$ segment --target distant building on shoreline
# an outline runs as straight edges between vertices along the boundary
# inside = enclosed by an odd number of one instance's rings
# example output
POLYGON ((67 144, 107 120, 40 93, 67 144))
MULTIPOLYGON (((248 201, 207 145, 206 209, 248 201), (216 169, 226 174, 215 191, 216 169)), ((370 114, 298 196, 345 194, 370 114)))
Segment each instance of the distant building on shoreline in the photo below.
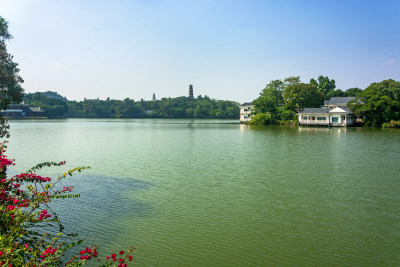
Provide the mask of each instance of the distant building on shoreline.
POLYGON ((350 101, 355 100, 355 97, 333 97, 324 103, 324 105, 320 108, 305 108, 300 112, 298 114, 299 125, 316 126, 340 126, 344 127, 353 125, 355 121, 355 117, 353 113, 347 106, 350 101))
POLYGON ((4 117, 5 118, 44 118, 44 114, 45 110, 43 110, 39 107, 29 107, 28 105, 24 104, 10 104, 7 110, 2 110, 0 111, 0 115, 4 117))
POLYGON ((249 102, 247 102, 240 105, 240 123, 245 123, 251 121, 252 113, 253 111, 254 113, 254 105, 251 103, 249 102))

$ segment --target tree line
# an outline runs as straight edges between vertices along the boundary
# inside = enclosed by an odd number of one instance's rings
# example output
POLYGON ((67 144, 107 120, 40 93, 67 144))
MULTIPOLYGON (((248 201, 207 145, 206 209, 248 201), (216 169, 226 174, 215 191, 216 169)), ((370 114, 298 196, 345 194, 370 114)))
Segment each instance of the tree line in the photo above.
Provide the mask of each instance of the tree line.
POLYGON ((142 99, 139 102, 129 98, 122 100, 116 100, 108 98, 106 100, 92 99, 85 99, 82 101, 69 101, 61 96, 54 92, 48 92, 42 93, 38 92, 25 94, 23 101, 31 106, 38 106, 45 110, 45 115, 50 118, 191 118, 214 119, 239 119, 239 103, 232 101, 211 99, 207 96, 194 98, 183 97, 169 98, 163 98, 159 100, 146 101, 142 99))

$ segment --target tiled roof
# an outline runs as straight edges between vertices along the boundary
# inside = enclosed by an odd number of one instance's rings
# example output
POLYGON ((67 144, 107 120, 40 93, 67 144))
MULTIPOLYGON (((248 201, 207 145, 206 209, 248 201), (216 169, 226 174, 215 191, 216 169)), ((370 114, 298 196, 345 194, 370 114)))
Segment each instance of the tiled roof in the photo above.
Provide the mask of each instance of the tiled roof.
MULTIPOLYGON (((345 107, 336 107, 341 109, 348 113, 351 113, 352 115, 353 112, 347 108, 345 107)), ((331 110, 335 109, 336 108, 332 108, 331 110)))
POLYGON ((346 112, 346 113, 351 114, 353 113, 347 108, 343 107, 336 107, 334 108, 304 108, 302 112, 298 113, 301 114, 327 114, 332 113, 330 112, 336 108, 339 108, 346 112))
POLYGON ((335 105, 342 104, 347 105, 348 102, 355 99, 355 97, 333 97, 331 98, 325 102, 325 105, 335 105))
POLYGON ((331 109, 332 108, 304 108, 302 112, 299 113, 302 114, 306 114, 304 113, 311 114, 309 113, 316 114, 328 114, 331 109))
POLYGON ((240 105, 241 106, 247 106, 254 105, 250 102, 246 102, 240 105))

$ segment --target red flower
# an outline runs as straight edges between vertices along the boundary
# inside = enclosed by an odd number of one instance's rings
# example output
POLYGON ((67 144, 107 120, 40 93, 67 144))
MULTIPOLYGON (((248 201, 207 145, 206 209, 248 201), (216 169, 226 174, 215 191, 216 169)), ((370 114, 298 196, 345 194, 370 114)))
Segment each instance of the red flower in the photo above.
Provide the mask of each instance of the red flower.
POLYGON ((119 253, 120 255, 124 254, 124 251, 121 250, 119 253))

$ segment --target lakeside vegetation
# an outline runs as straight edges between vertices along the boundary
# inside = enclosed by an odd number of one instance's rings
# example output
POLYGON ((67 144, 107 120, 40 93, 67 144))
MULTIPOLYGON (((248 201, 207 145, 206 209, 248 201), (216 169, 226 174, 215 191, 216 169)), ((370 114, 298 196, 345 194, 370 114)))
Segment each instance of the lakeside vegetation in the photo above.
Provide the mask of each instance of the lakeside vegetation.
POLYGON ((255 113, 250 122, 250 124, 292 124, 297 123, 297 113, 306 107, 318 107, 323 105, 324 101, 332 97, 345 96, 354 96, 362 90, 358 88, 352 88, 345 91, 338 89, 336 90, 335 80, 329 78, 321 75, 317 80, 311 79, 309 83, 302 83, 299 76, 294 76, 286 78, 283 80, 271 80, 260 93, 259 97, 253 101, 255 108, 255 113))
POLYGON ((363 123, 365 126, 380 127, 398 127, 396 121, 400 121, 400 82, 391 79, 376 83, 373 83, 364 90, 357 88, 351 88, 345 91, 336 88, 335 80, 329 78, 321 75, 317 80, 311 79, 309 83, 302 83, 299 76, 285 78, 284 80, 274 80, 267 84, 265 88, 260 92, 260 96, 254 100, 255 110, 252 119, 248 124, 296 124, 298 119, 296 114, 306 108, 315 108, 319 107, 332 97, 355 97, 355 100, 350 101, 349 106, 356 116, 363 118, 363 123))
MULTIPOLYGON (((392 128, 398 128, 396 121, 400 121, 400 82, 391 79, 376 83, 373 83, 364 90, 357 88, 351 88, 344 91, 336 88, 335 80, 321 75, 317 79, 312 79, 307 83, 302 83, 299 76, 285 78, 284 80, 271 80, 260 93, 259 97, 253 101, 255 111, 249 124, 263 125, 268 124, 296 124, 298 119, 297 113, 307 107, 319 107, 332 97, 355 97, 356 99, 350 102, 348 107, 353 111, 356 116, 363 118, 364 126, 392 128)), ((187 97, 165 98, 158 100, 146 101, 142 99, 138 102, 132 99, 116 100, 108 98, 104 100, 94 99, 85 99, 81 101, 71 101, 55 92, 48 91, 24 94, 24 103, 33 106, 37 106, 45 110, 45 116, 49 118, 189 118, 212 119, 239 119, 239 103, 233 101, 212 99, 207 96, 194 98, 187 97)))
POLYGON ((86 99, 82 101, 70 101, 55 92, 46 92, 42 93, 38 92, 25 94, 24 99, 25 104, 32 106, 37 106, 45 110, 45 115, 49 118, 190 118, 213 119, 239 119, 239 103, 232 101, 211 99, 207 96, 194 98, 185 97, 165 98, 158 100, 147 101, 143 100, 137 101, 127 98, 123 100, 116 100, 108 98, 106 100, 92 99, 86 99))

